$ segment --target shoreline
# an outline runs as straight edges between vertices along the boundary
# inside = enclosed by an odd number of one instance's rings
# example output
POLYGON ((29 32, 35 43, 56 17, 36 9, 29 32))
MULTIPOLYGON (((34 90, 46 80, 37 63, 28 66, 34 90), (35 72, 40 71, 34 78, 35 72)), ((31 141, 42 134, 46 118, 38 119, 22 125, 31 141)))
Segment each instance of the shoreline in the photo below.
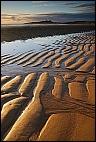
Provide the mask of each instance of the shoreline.
POLYGON ((87 24, 83 25, 62 25, 64 26, 60 25, 54 25, 56 26, 52 25, 36 26, 31 27, 33 26, 26 26, 22 27, 24 26, 18 27, 20 26, 16 27, 1 27, 1 42, 5 41, 10 42, 8 41, 20 40, 24 40, 33 38, 38 37, 54 36, 55 35, 63 35, 72 33, 85 32, 94 30, 95 26, 96 25, 88 25, 90 24, 86 25, 87 24))

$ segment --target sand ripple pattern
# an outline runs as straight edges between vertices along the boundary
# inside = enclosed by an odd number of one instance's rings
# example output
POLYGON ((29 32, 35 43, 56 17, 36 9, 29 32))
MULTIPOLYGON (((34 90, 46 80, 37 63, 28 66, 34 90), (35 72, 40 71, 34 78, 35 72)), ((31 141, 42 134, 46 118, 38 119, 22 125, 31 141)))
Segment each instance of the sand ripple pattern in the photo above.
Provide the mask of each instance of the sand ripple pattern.
POLYGON ((93 60, 95 52, 95 37, 94 32, 86 32, 82 33, 78 33, 71 35, 66 36, 63 43, 63 39, 60 40, 53 43, 52 48, 48 47, 43 49, 45 49, 46 50, 36 52, 30 51, 29 51, 26 53, 17 54, 13 55, 8 54, 1 56, 1 65, 12 64, 20 65, 21 66, 25 67, 29 66, 33 68, 54 68, 74 70, 86 71, 90 71, 93 66, 94 66, 94 62, 93 60), (58 46, 54 48, 54 45, 58 46), (60 44, 60 48, 59 46, 60 44), (92 59, 92 63, 91 61, 92 59))
MULTIPOLYGON (((54 122, 58 120, 59 122, 61 115, 64 121, 69 121, 67 122, 68 124, 71 120, 73 122, 73 116, 72 119, 70 115, 74 116, 74 119, 76 119, 78 114, 83 120, 82 116, 90 121, 91 118, 93 123, 95 116, 95 81, 94 76, 83 74, 85 75, 82 74, 80 79, 80 75, 73 72, 73 74, 69 75, 67 73, 61 76, 59 75, 52 76, 49 72, 37 73, 33 72, 31 73, 26 75, 21 76, 21 75, 11 77, 10 79, 10 76, 3 76, 1 79, 3 82, 2 86, 1 103, 2 107, 1 114, 1 125, 2 139, 5 141, 16 141, 27 140, 25 141, 32 140, 44 140, 46 139, 45 132, 48 128, 50 129, 54 122), (67 120, 66 119, 66 115, 71 119, 67 120), (13 119, 13 114, 15 117, 15 119, 13 119), (54 118, 55 116, 56 114, 56 118, 54 118)), ((55 136, 51 137, 53 135, 51 135, 48 130, 49 138, 50 140, 58 140, 59 136, 59 134, 55 136)), ((69 129, 69 125, 65 127, 65 125, 60 128, 61 127, 57 125, 59 131, 62 127, 64 132, 68 129, 69 129)), ((69 139, 70 141, 69 136, 64 135, 66 136, 60 138, 61 140, 65 139, 69 139)), ((94 138, 95 137, 90 138, 93 140, 94 138)), ((77 128, 74 128, 74 132, 75 130, 77 128)))

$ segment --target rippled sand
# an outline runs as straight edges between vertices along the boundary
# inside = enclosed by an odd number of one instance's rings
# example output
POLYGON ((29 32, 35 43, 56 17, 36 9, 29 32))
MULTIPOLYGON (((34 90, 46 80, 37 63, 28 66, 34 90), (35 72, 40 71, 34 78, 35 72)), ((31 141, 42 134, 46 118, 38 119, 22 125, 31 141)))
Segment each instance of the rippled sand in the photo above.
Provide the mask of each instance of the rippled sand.
POLYGON ((55 48, 50 48, 45 50, 36 52, 32 51, 27 52, 23 54, 9 55, 11 54, 2 55, 1 60, 1 64, 3 69, 1 79, 1 135, 3 141, 95 141, 95 53, 95 37, 94 32, 85 33, 73 34, 65 39, 60 40, 55 42, 54 44, 63 46, 55 48), (22 67, 22 74, 18 73, 18 70, 10 70, 12 66, 6 68, 7 65, 14 65, 22 67), (11 75, 11 74, 12 71, 15 73, 11 75), (25 73, 25 69, 28 69, 25 73))

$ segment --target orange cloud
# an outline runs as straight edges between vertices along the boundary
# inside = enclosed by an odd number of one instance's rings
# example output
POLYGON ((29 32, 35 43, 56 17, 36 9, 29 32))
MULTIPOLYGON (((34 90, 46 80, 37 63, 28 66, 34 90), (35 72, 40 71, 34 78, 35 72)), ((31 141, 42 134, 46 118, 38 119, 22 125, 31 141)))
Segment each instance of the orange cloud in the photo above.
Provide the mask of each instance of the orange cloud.
POLYGON ((31 22, 32 20, 32 16, 29 14, 21 14, 13 15, 9 14, 11 15, 6 14, 2 14, 1 17, 1 24, 23 24, 21 23, 31 22))

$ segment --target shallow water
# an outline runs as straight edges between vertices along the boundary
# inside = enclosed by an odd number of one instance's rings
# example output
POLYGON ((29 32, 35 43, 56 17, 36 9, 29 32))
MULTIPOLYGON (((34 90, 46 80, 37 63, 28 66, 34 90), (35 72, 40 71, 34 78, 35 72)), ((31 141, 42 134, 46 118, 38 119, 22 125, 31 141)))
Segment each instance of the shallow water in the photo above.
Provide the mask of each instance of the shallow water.
POLYGON ((47 49, 51 47, 52 48, 53 48, 57 47, 56 42, 57 40, 58 42, 61 41, 61 43, 64 39, 65 37, 66 39, 66 35, 58 35, 60 36, 55 36, 41 37, 35 38, 24 40, 18 40, 10 42, 2 42, 1 45, 1 56, 5 54, 11 54, 24 53, 29 51, 32 50, 36 52, 37 51, 42 51, 43 49, 47 49))
POLYGON ((31 50, 32 52, 32 50, 36 52, 37 51, 41 51, 45 49, 52 48, 60 47, 64 46, 64 39, 72 37, 80 34, 81 33, 77 33, 75 34, 71 34, 63 35, 53 36, 41 37, 35 38, 24 40, 17 40, 9 42, 5 42, 5 41, 1 43, 1 56, 3 56, 5 54, 11 54, 13 55, 19 53, 23 53, 27 52, 31 50))
MULTIPOLYGON (((9 42, 2 42, 1 45, 1 57, 3 57, 5 55, 13 55, 13 57, 15 57, 14 55, 19 54, 26 53, 30 51, 33 52, 41 52, 47 50, 58 48, 55 52, 55 53, 60 51, 59 49, 63 47, 66 48, 69 46, 67 45, 66 44, 66 40, 68 44, 69 42, 70 41, 75 38, 78 38, 79 35, 83 35, 82 36, 86 34, 90 34, 90 33, 90 32, 85 32, 83 33, 70 34, 64 35, 53 36, 41 37, 35 38, 24 40, 17 40, 9 42)), ((18 74, 22 73, 26 72, 26 73, 31 71, 34 70, 32 71, 36 71, 40 69, 41 69, 41 65, 35 68, 34 66, 33 68, 29 66, 25 67, 23 67, 19 65, 13 64, 9 65, 7 64, 3 64, 1 70, 2 75, 4 75, 8 73, 9 74, 20 73, 18 74)), ((63 62, 62 64, 62 69, 65 69, 63 62)), ((91 31, 91 33, 92 34, 94 35, 94 31, 91 31)), ((70 57, 71 57, 74 55, 72 54, 70 57)), ((62 51, 61 54, 64 54, 62 51)), ((45 64, 46 60, 44 63, 45 64)), ((51 69, 52 71, 52 68, 51 69)), ((53 69, 54 71, 54 68, 53 69)))

